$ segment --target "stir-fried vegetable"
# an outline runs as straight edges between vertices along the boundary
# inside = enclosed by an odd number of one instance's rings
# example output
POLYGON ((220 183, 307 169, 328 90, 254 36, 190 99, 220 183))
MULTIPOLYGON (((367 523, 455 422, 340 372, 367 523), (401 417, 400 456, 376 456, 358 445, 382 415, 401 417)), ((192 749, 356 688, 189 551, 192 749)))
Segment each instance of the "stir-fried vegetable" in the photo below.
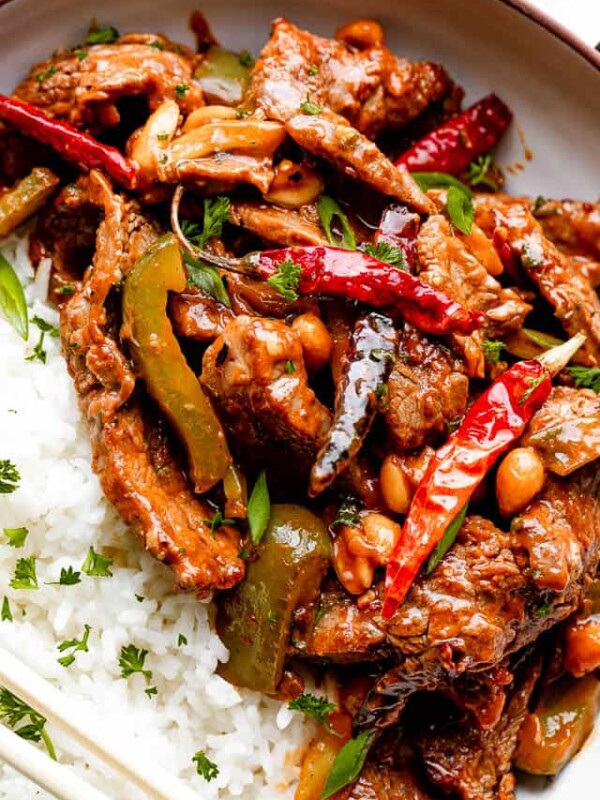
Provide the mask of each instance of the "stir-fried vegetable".
POLYGON ((225 49, 217 45, 212 45, 206 53, 202 62, 196 70, 194 76, 205 95, 207 102, 235 106, 241 103, 250 79, 250 68, 253 62, 252 57, 246 53, 236 53, 225 49))
POLYGON ((0 237, 8 235, 23 222, 40 209, 55 190, 59 183, 59 179, 51 170, 41 167, 35 167, 31 173, 16 184, 11 190, 0 196, 0 237))
POLYGON ((396 162, 412 171, 434 171, 457 175, 467 168, 471 162, 493 149, 506 131, 512 119, 512 112, 496 94, 490 94, 460 114, 454 117, 428 134, 401 155, 396 162))
POLYGON ((95 168, 103 170, 115 181, 126 188, 132 188, 135 182, 136 168, 116 148, 103 144, 66 122, 48 117, 43 111, 23 101, 0 94, 0 120, 9 124, 23 134, 51 147, 67 160, 75 162, 90 169, 95 168))
POLYGON ((26 301, 23 288, 14 269, 4 256, 0 252, 0 308, 10 324, 26 342, 28 338, 29 324, 26 301))
POLYGON ((600 681, 594 673, 581 678, 566 676, 544 687, 534 710, 525 719, 519 734, 519 742, 515 758, 515 765, 523 771, 539 775, 557 775, 581 748, 591 732, 600 706, 600 681))
POLYGON ((294 611, 299 605, 313 602, 330 561, 330 539, 324 524, 310 511, 296 505, 273 505, 269 524, 253 558, 248 565, 246 578, 236 589, 218 598, 217 629, 230 653, 229 661, 220 667, 220 674, 234 684, 271 694, 275 693, 282 676, 294 611))
POLYGON ((521 436, 528 422, 548 397, 551 389, 550 376, 561 370, 586 339, 580 335, 536 360, 519 362, 501 375, 477 400, 469 410, 459 428, 437 452, 415 494, 396 549, 387 567, 385 597, 382 613, 384 618, 389 618, 403 601, 425 560, 442 539, 449 526, 468 502, 475 490, 502 453, 521 436))
POLYGON ((381 314, 373 312, 357 321, 344 362, 343 370, 337 389, 333 422, 311 472, 310 495, 316 496, 325 490, 356 455, 372 424, 378 405, 377 391, 384 385, 395 359, 399 335, 390 319, 381 314))
POLYGON ((130 342, 133 357, 150 393, 164 412, 187 449, 191 479, 197 492, 205 492, 226 476, 231 462, 224 433, 208 398, 204 393, 199 382, 184 358, 166 313, 168 291, 183 291, 186 285, 186 277, 179 247, 173 235, 167 235, 154 244, 136 263, 126 277, 123 295, 123 321, 122 336, 130 342))

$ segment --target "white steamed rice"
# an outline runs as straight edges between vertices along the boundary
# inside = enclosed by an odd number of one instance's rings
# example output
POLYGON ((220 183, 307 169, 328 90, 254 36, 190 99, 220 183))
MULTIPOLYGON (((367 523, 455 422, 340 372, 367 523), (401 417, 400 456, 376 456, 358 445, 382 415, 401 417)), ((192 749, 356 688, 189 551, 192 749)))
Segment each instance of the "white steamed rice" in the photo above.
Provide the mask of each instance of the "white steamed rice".
MULTIPOLYGON (((134 744, 148 760, 162 765, 197 790, 199 798, 242 797, 246 800, 283 800, 291 797, 308 728, 299 714, 255 693, 236 690, 214 672, 228 652, 209 626, 209 607, 191 596, 174 593, 171 573, 145 553, 104 497, 90 465, 90 444, 57 339, 46 336, 47 364, 26 361, 40 333, 32 326, 28 343, 23 342, 0 314, 0 459, 11 459, 19 469, 22 478, 16 493, 0 495, 0 603, 7 596, 15 621, 0 621, 0 642, 64 692, 126 748, 134 744), (79 571, 90 546, 114 559, 111 578, 81 576, 81 584, 71 586, 46 585, 58 579, 61 568, 70 566, 79 571), (149 651, 145 664, 159 693, 150 698, 143 692, 147 685, 141 674, 123 680, 118 665, 120 647, 132 643, 149 651), (16 590, 9 587, 18 557, 36 557, 39 590, 16 590), (64 640, 82 637, 85 623, 91 626, 88 652, 77 652, 75 663, 67 669, 57 663, 57 645, 64 640), (197 775, 191 756, 201 749, 219 766, 219 776, 209 784, 197 775), (23 549, 9 547, 1 529, 25 526, 30 531, 23 549), (186 636, 188 644, 178 647, 178 635, 186 636)), ((39 269, 35 281, 27 253, 27 235, 4 240, 1 249, 24 283, 30 312, 57 324, 57 312, 45 302, 49 266, 39 269)), ((59 759, 118 800, 141 800, 141 793, 115 777, 107 777, 102 766, 73 755, 73 745, 48 723, 47 728, 57 748, 59 759)), ((0 799, 26 800, 48 796, 5 765, 0 766, 0 799)))

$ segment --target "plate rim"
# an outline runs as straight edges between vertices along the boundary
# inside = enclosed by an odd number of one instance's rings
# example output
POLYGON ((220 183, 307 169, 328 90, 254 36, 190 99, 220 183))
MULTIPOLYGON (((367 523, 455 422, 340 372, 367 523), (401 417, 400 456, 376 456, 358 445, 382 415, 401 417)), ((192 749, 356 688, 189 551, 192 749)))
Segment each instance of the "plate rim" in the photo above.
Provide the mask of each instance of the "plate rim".
MULTIPOLYGON (((539 27, 547 31, 565 44, 578 55, 582 57, 593 67, 600 72, 600 51, 588 44, 576 34, 546 12, 533 4, 530 0, 494 0, 528 19, 539 27)), ((17 1, 15 0, 0 0, 0 9, 17 1)), ((600 41, 598 47, 600 48, 600 41)))

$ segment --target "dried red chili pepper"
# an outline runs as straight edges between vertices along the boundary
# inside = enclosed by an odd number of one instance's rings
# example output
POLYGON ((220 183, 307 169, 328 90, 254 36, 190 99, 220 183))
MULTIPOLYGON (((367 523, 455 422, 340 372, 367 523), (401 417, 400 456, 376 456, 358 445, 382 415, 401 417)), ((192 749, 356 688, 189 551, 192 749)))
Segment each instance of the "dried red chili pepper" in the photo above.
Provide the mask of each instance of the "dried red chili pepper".
POLYGON ((493 149, 508 127, 512 119, 512 112, 501 99, 492 93, 481 100, 462 113, 452 118, 428 134, 401 155, 395 162, 397 166, 402 165, 412 171, 434 171, 457 175, 467 168, 472 161, 493 149))
POLYGON ((278 274, 282 265, 292 263, 298 267, 297 290, 303 294, 319 293, 363 302, 378 308, 398 308, 406 321, 425 332, 437 335, 453 333, 471 333, 481 325, 482 318, 479 313, 470 311, 441 292, 408 273, 362 252, 319 246, 308 246, 266 251, 249 255, 247 260, 263 278, 269 279, 278 274))
POLYGON ((566 343, 547 352, 538 359, 518 362, 493 382, 468 411, 460 427, 437 452, 416 491, 397 546, 387 567, 385 593, 382 614, 388 620, 404 599, 425 560, 444 536, 445 531, 461 511, 496 460, 523 432, 530 419, 546 400, 551 389, 551 377, 563 368, 586 339, 579 333, 566 343))
POLYGON ((67 160, 75 162, 91 169, 96 168, 102 170, 117 183, 126 188, 133 188, 135 181, 136 167, 121 154, 116 148, 102 144, 89 135, 78 130, 69 123, 48 117, 44 112, 32 105, 0 93, 0 120, 9 124, 21 133, 51 147, 67 160))

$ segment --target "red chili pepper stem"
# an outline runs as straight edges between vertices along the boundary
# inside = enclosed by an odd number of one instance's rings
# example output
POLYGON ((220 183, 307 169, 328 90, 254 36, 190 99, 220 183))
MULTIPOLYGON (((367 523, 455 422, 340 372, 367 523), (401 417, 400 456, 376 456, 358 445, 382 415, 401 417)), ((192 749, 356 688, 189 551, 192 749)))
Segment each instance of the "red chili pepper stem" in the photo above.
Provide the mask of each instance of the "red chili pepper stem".
POLYGON ((51 118, 40 109, 26 102, 0 94, 0 119, 13 127, 21 133, 51 147, 65 159, 79 164, 91 169, 100 169, 107 173, 109 177, 122 186, 129 189, 134 188, 137 172, 136 167, 116 148, 100 143, 92 137, 64 121, 51 118))
POLYGON ((543 405, 552 388, 551 377, 564 368, 585 340, 585 336, 578 334, 565 343, 552 349, 537 359, 518 362, 497 378, 468 411, 460 427, 436 453, 415 493, 396 548, 388 563, 382 617, 388 620, 402 603, 425 561, 442 539, 448 527, 469 501, 474 492, 496 461, 522 434, 533 414, 543 405))

